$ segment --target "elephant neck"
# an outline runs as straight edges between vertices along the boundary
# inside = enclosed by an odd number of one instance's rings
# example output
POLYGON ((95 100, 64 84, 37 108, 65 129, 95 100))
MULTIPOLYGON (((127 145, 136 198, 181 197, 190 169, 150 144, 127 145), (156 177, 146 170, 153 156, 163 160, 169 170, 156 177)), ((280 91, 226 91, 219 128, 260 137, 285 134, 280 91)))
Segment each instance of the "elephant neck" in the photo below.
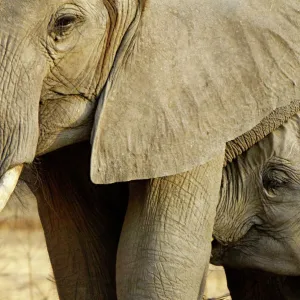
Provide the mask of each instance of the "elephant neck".
POLYGON ((269 115, 262 120, 259 124, 249 131, 233 140, 226 143, 225 158, 224 166, 231 162, 239 155, 246 151, 255 144, 261 140, 288 120, 294 115, 300 111, 300 101, 294 101, 288 106, 280 107, 275 110, 269 115))

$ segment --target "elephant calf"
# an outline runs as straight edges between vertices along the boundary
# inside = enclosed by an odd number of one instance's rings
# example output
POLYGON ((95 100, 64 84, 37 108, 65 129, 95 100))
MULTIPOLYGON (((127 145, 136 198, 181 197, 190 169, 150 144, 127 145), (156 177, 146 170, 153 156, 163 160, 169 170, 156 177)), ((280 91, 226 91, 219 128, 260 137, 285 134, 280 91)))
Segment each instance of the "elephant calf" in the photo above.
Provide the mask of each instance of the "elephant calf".
POLYGON ((217 265, 223 265, 230 268, 249 268, 274 273, 279 275, 300 276, 300 141, 299 137, 300 129, 300 113, 295 115, 287 122, 238 157, 224 168, 220 196, 220 201, 217 208, 217 214, 213 232, 214 238, 211 262, 217 265))

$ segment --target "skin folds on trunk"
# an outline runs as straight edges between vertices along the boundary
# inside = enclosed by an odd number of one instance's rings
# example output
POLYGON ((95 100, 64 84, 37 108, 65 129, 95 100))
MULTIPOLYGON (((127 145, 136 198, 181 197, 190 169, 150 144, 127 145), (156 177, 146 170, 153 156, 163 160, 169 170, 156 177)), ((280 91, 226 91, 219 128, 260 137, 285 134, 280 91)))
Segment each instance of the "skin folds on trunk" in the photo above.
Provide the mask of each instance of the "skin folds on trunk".
POLYGON ((21 173, 23 164, 32 162, 35 156, 38 139, 39 128, 38 125, 38 113, 41 85, 42 87, 43 73, 42 68, 45 62, 44 59, 36 55, 36 49, 25 40, 23 29, 17 35, 17 30, 14 36, 3 34, 9 30, 11 20, 1 15, 0 26, 1 30, 0 41, 0 105, 1 109, 0 132, 0 211, 4 208, 17 183, 19 177, 21 173))
POLYGON ((16 185, 21 172, 23 163, 29 163, 34 160, 38 138, 38 122, 39 88, 42 84, 41 75, 39 72, 39 63, 35 71, 30 73, 26 67, 31 67, 25 62, 29 55, 34 55, 34 50, 27 45, 21 45, 16 39, 3 36, 0 37, 0 64, 3 71, 0 75, 0 100, 1 114, 6 117, 0 119, 0 210, 2 210, 6 204, 16 185), (16 88, 16 82, 24 84, 16 88), (35 84, 29 84, 29 82, 35 82, 35 84))
POLYGON ((122 300, 155 299, 187 299, 192 300, 201 299, 202 292, 200 287, 208 263, 211 249, 210 244, 219 190, 224 155, 214 160, 189 172, 151 180, 139 181, 131 183, 129 204, 122 232, 118 250, 117 269, 117 287, 118 299, 122 300))
POLYGON ((38 123, 38 113, 40 94, 44 75, 42 70, 45 60, 36 54, 36 50, 33 46, 28 44, 21 30, 22 34, 15 35, 17 37, 7 36, 3 33, 9 24, 5 24, 6 18, 0 20, 1 35, 0 36, 0 104, 1 109, 0 130, 0 177, 13 166, 32 162, 35 156, 38 139, 39 130, 38 123))

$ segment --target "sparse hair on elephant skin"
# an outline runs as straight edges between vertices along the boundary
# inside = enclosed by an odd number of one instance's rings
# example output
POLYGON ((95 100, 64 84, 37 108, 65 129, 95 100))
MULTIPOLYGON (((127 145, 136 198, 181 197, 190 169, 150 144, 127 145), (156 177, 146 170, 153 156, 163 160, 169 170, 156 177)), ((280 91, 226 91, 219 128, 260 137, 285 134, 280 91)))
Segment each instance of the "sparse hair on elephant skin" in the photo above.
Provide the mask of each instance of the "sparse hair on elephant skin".
POLYGON ((27 168, 23 176, 37 198, 39 212, 46 238, 48 250, 53 268, 56 284, 58 288, 60 299, 99 299, 116 299, 115 274, 116 255, 118 242, 126 210, 128 197, 128 183, 120 183, 109 185, 94 185, 89 178, 89 163, 91 146, 86 142, 58 150, 40 157, 38 162, 27 168))

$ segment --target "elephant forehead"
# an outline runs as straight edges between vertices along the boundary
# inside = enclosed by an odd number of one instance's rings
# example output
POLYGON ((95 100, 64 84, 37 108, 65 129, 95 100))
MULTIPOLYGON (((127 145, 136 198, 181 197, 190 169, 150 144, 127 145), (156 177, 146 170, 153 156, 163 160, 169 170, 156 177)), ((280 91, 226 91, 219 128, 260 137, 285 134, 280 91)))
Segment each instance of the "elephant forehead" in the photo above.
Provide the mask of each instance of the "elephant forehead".
POLYGON ((31 24, 36 24, 44 18, 47 6, 47 5, 45 0, 39 1, 23 0, 25 1, 19 0, 12 1, 6 0, 0 0, 0 19, 1 29, 2 33, 6 31, 11 31, 15 30, 15 34, 19 34, 23 31, 27 32, 31 24))
POLYGON ((164 176, 182 172, 204 163, 223 151, 226 143, 254 127, 258 123, 275 108, 288 104, 299 97, 300 62, 298 52, 300 42, 295 38, 299 32, 300 26, 297 12, 300 8, 298 1, 267 1, 251 0, 235 2, 225 1, 167 1, 148 0, 137 26, 137 31, 131 41, 126 42, 133 47, 119 55, 119 60, 115 64, 102 99, 104 103, 98 112, 94 134, 94 148, 92 160, 92 181, 99 183, 164 176))
MULTIPOLYGON (((58 8, 67 5, 79 8, 83 10, 87 13, 92 13, 90 12, 98 8, 98 15, 102 14, 99 8, 103 6, 102 1, 94 0, 90 0, 86 1, 82 0, 76 0, 72 1, 64 0, 13 0, 15 1, 7 0, 0 0, 0 19, 1 29, 5 28, 5 27, 10 29, 18 26, 18 30, 22 29, 20 25, 25 26, 23 29, 26 30, 26 24, 42 24, 49 16, 49 21, 52 14, 55 13, 58 8)), ((48 23, 46 21, 46 26, 48 23)))
POLYGON ((272 142, 274 149, 274 155, 280 157, 284 158, 291 162, 291 163, 296 164, 300 167, 300 113, 297 113, 295 116, 285 123, 275 131, 271 135, 272 142))
POLYGON ((245 169, 251 170, 255 169, 259 172, 262 166, 273 157, 276 157, 284 160, 295 169, 300 169, 300 113, 297 113, 287 121, 256 144, 247 150, 243 155, 243 164, 245 167, 245 169))
POLYGON ((295 168, 300 167, 300 114, 298 113, 295 115, 276 130, 269 134, 268 136, 258 143, 258 147, 259 151, 265 153, 261 156, 264 157, 264 161, 266 161, 273 156, 281 158, 287 161, 295 168))
POLYGON ((287 106, 281 107, 273 111, 258 124, 254 128, 233 140, 226 143, 225 160, 225 165, 230 162, 239 155, 245 152, 254 145, 263 139, 293 117, 293 115, 295 119, 298 116, 296 115, 300 110, 300 102, 296 100, 291 103, 287 106))

